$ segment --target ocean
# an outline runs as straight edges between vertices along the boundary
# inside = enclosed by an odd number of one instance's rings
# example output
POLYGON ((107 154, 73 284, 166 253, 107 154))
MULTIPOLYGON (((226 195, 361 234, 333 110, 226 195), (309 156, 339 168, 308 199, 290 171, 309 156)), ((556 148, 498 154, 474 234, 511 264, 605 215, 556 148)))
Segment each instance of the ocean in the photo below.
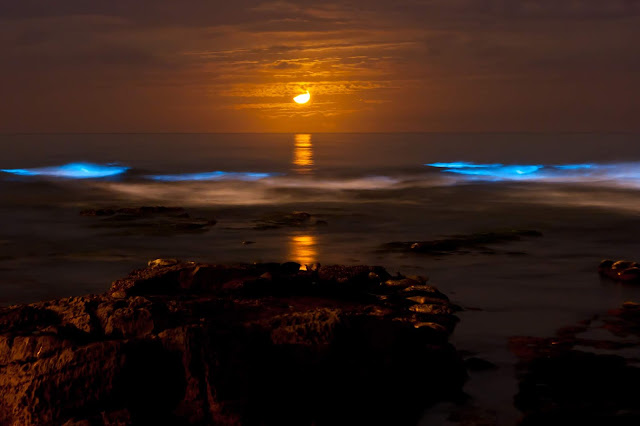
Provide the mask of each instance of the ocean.
MULTIPOLYGON (((465 310, 452 340, 458 349, 471 352, 500 366, 498 374, 474 373, 465 390, 485 408, 499 412, 500 424, 511 424, 519 415, 511 405, 516 386, 507 338, 517 335, 550 336, 557 329, 619 306, 624 300, 640 300, 640 287, 600 279, 596 268, 602 258, 640 260, 640 135, 630 134, 142 134, 0 135, 0 306, 105 291, 113 281, 159 257, 220 263, 291 261, 302 263, 384 265, 391 273, 422 274, 465 310), (397 241, 415 241, 514 229, 537 230, 544 236, 497 244, 490 250, 470 250, 465 253, 434 255, 389 250, 384 244, 397 241), (192 218, 215 219, 216 225, 187 230, 164 224, 162 230, 80 214, 85 209, 138 207, 143 206, 182 206, 192 218), (294 224, 282 219, 293 212, 308 212, 312 219, 294 224)), ((445 416, 446 408, 432 410, 426 418, 445 416)))

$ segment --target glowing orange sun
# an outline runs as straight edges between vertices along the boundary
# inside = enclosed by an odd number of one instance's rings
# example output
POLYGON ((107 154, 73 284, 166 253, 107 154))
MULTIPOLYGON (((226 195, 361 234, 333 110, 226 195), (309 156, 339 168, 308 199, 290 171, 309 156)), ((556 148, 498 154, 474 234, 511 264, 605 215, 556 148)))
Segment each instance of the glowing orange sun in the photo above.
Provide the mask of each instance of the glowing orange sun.
POLYGON ((296 103, 300 104, 304 104, 310 101, 310 94, 308 91, 304 94, 302 94, 295 97, 293 99, 296 103))

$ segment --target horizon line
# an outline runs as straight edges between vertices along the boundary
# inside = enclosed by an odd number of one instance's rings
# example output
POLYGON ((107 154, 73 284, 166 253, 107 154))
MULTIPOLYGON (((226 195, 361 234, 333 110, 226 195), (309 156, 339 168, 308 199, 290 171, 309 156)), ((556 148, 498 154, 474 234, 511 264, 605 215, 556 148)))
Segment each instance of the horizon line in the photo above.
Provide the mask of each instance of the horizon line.
POLYGON ((640 130, 634 131, 617 131, 613 130, 611 131, 383 131, 361 132, 357 131, 337 132, 318 131, 318 132, 301 131, 279 132, 151 132, 153 131, 145 132, 0 132, 0 136, 36 136, 40 135, 44 136, 65 135, 250 135, 271 134, 275 135, 280 134, 373 134, 472 134, 538 134, 542 135, 547 134, 608 134, 633 135, 640 134, 640 130))

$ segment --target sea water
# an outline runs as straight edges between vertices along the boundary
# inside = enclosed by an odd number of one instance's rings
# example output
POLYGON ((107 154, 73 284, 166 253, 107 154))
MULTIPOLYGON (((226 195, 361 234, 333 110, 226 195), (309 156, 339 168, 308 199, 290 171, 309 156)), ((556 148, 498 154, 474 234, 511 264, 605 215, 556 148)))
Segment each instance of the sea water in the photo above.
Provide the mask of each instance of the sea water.
POLYGON ((452 339, 459 349, 470 351, 497 364, 501 370, 491 376, 474 375, 466 388, 485 408, 497 411, 500 424, 512 424, 517 416, 510 402, 515 392, 514 359, 507 350, 507 338, 516 335, 549 336, 557 329, 619 306, 624 300, 640 300, 640 287, 602 280, 595 269, 602 258, 640 260, 640 135, 624 134, 111 134, 107 135, 0 135, 0 301, 2 305, 106 291, 111 282, 153 258, 164 257, 221 263, 294 260, 300 263, 377 264, 395 272, 422 274, 467 310, 459 314, 461 321, 452 339), (194 217, 216 218, 218 225, 203 233, 142 234, 96 225, 100 219, 78 215, 85 208, 147 206, 182 206, 194 217), (484 251, 438 256, 391 252, 382 247, 387 242, 428 240, 448 236, 511 229, 530 229, 542 232, 543 237, 496 245, 494 255, 484 251), (329 225, 255 229, 264 217, 304 210, 329 225))

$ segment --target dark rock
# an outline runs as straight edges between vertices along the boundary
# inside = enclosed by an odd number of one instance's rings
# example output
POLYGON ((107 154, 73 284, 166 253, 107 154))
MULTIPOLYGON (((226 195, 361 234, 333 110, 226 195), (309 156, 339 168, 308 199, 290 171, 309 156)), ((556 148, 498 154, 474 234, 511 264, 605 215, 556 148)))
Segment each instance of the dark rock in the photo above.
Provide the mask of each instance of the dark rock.
POLYGON ((448 339, 456 320, 445 296, 432 287, 418 285, 408 293, 405 288, 379 285, 392 277, 381 267, 318 266, 315 270, 300 271, 300 264, 217 265, 173 262, 161 261, 114 282, 108 294, 64 299, 0 309, 0 424, 226 424, 416 424, 427 404, 458 395, 466 376, 462 362, 448 339), (405 299, 422 295, 429 304, 405 299), (432 306, 427 313, 411 307, 432 306))
POLYGON ((420 281, 415 280, 407 278, 402 278, 400 279, 391 279, 384 282, 384 285, 388 287, 399 288, 405 289, 410 287, 414 287, 420 285, 420 281))
POLYGON ((180 216, 181 217, 189 217, 184 208, 180 207, 149 206, 142 206, 144 207, 130 208, 114 208, 92 209, 88 209, 80 211, 80 215, 85 216, 113 216, 118 215, 136 217, 141 217, 160 214, 180 216))
POLYGON ((640 282, 640 264, 637 262, 626 260, 620 260, 616 261, 608 259, 601 261, 598 267, 598 272, 602 275, 616 281, 633 282, 640 282))
POLYGON ((280 272, 286 274, 294 274, 300 271, 301 266, 299 263, 293 262, 287 262, 280 265, 280 272))
POLYGON ((154 259, 156 260, 151 260, 148 262, 148 266, 153 268, 158 267, 162 267, 171 266, 179 264, 179 261, 176 259, 154 259))
POLYGON ((447 238, 428 241, 395 242, 389 243, 384 246, 384 250, 399 251, 407 251, 411 252, 438 255, 457 253, 469 253, 469 250, 474 250, 486 254, 496 254, 496 251, 488 249, 485 245, 510 242, 520 240, 526 237, 539 237, 543 235, 540 232, 531 230, 512 230, 508 231, 481 233, 466 235, 458 235, 447 238))
POLYGON ((323 220, 319 220, 307 212, 293 212, 291 213, 276 213, 265 217, 256 221, 252 229, 259 230, 263 230, 276 229, 290 227, 304 227, 325 226, 329 224, 323 220))

